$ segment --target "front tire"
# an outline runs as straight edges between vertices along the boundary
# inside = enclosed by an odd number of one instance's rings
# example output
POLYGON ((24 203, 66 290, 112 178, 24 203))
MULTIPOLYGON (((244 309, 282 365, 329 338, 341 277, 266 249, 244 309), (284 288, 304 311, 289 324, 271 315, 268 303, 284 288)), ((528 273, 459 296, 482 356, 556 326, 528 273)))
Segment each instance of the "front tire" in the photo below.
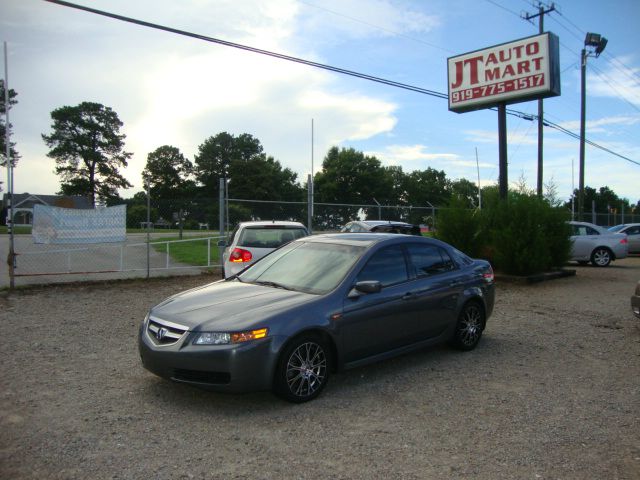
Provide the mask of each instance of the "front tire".
POLYGON ((451 341, 452 346, 463 351, 468 351, 474 349, 479 342, 485 325, 485 316, 483 308, 477 302, 473 301, 465 304, 458 318, 453 337, 451 341))
POLYGON ((292 403, 301 403, 309 401, 317 397, 325 387, 329 378, 330 368, 330 351, 326 341, 316 335, 304 335, 293 340, 285 349, 280 357, 274 381, 274 391, 280 397, 292 403))
POLYGON ((611 262, 612 258, 612 254, 610 250, 606 248, 602 247, 598 247, 592 252, 591 259, 592 264, 597 267, 604 267, 608 266, 611 262))

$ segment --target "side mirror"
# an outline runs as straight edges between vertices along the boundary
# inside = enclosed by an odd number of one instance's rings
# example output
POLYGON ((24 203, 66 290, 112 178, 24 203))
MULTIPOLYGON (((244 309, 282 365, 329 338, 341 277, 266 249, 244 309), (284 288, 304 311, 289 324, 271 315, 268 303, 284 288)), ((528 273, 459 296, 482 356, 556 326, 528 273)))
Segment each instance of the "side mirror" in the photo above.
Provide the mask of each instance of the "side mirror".
POLYGON ((361 281, 356 283, 353 289, 348 293, 348 298, 354 299, 359 297, 364 294, 379 293, 382 289, 382 284, 378 281, 361 281))
POLYGON ((217 246, 220 247, 226 247, 227 245, 226 246, 226 241, 224 240, 220 240, 217 242, 217 246))

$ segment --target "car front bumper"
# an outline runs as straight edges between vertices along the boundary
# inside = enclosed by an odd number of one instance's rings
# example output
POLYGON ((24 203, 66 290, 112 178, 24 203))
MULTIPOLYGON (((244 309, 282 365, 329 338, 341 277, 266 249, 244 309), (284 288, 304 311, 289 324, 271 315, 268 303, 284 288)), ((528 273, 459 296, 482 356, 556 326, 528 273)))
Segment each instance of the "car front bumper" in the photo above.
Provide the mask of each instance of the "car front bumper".
POLYGON ((189 331, 173 345, 159 345, 149 336, 145 321, 139 333, 139 351, 144 368, 160 377, 177 382, 191 384, 208 390, 238 393, 267 390, 271 389, 277 355, 273 348, 274 337, 239 344, 198 346, 191 344, 192 335, 189 331))

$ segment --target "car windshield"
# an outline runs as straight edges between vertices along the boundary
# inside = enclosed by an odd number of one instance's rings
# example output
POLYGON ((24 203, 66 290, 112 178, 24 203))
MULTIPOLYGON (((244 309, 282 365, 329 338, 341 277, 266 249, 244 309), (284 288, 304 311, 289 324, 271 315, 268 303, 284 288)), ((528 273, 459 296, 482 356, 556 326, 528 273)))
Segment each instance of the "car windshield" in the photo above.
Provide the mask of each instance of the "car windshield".
POLYGON ((238 242, 238 246, 242 247, 263 248, 276 248, 295 239, 301 238, 307 235, 306 230, 302 228, 278 226, 270 226, 252 227, 243 229, 238 242))
POLYGON ((286 246, 269 255, 249 268, 239 276, 241 282, 263 284, 316 294, 324 294, 334 289, 342 280, 364 251, 366 247, 338 244, 333 244, 313 242, 297 242, 286 246))

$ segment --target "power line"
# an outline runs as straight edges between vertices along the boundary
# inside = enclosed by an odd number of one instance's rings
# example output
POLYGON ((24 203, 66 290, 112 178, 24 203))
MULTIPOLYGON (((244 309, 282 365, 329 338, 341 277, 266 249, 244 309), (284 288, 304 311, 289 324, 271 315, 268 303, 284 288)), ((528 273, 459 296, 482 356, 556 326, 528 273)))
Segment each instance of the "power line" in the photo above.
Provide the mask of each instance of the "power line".
POLYGON ((493 4, 493 5, 506 11, 518 17, 520 17, 520 14, 498 3, 493 0, 484 0, 487 1, 489 3, 493 4))
POLYGON ((640 113, 640 109, 634 104, 627 99, 618 89, 613 83, 617 83, 605 74, 599 68, 592 64, 591 67, 595 72, 597 76, 614 90, 619 98, 623 100, 628 104, 634 109, 640 113))
POLYGON ((84 6, 61 0, 43 0, 47 2, 92 13, 125 22, 201 40, 276 58, 351 76, 368 80, 375 82, 432 96, 439 98, 448 99, 448 95, 443 93, 382 78, 320 63, 311 61, 296 57, 253 47, 199 34, 128 17, 84 6))
MULTIPOLYGON (((215 38, 169 27, 84 6, 61 0, 43 0, 47 2, 80 10, 133 24, 164 31, 226 46, 306 65, 339 73, 427 95, 442 99, 448 99, 448 94, 431 90, 349 70, 278 53, 252 47, 215 38)), ((640 163, 586 139, 586 143, 632 163, 640 165, 640 163)), ((535 120, 539 116, 510 109, 506 109, 507 114, 528 120, 535 120)), ((580 138, 577 134, 545 120, 545 125, 562 131, 575 138, 580 138)), ((495 106, 491 110, 498 111, 495 106)), ((492 4, 492 0, 487 0, 492 4)))

